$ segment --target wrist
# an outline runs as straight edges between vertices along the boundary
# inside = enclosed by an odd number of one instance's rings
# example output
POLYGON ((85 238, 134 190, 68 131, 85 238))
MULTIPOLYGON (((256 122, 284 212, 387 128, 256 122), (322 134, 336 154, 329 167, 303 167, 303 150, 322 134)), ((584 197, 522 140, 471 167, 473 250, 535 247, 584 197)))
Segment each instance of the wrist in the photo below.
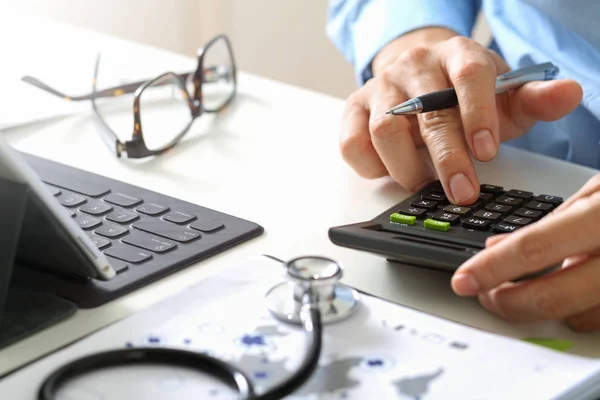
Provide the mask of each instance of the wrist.
POLYGON ((415 47, 429 47, 458 35, 457 33, 447 28, 437 27, 427 27, 418 29, 402 35, 388 43, 374 58, 372 62, 372 68, 373 76, 377 76, 385 67, 394 62, 399 55, 406 50, 415 47))

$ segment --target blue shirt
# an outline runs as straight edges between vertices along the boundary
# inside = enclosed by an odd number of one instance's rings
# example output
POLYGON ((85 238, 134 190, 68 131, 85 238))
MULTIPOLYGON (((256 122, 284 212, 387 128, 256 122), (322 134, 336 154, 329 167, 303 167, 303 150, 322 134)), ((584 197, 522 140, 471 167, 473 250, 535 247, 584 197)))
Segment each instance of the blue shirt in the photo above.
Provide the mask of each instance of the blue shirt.
POLYGON ((388 42, 405 33, 425 26, 440 26, 449 28, 464 36, 470 37, 479 11, 483 12, 490 27, 493 38, 490 47, 499 53, 512 69, 549 61, 561 68, 557 78, 573 78, 583 87, 584 97, 578 108, 560 120, 549 122, 539 122, 525 135, 506 144, 595 168, 600 169, 600 1, 587 0, 330 0, 327 25, 327 36, 354 67, 357 81, 361 85, 371 77, 370 65, 373 58, 388 42))

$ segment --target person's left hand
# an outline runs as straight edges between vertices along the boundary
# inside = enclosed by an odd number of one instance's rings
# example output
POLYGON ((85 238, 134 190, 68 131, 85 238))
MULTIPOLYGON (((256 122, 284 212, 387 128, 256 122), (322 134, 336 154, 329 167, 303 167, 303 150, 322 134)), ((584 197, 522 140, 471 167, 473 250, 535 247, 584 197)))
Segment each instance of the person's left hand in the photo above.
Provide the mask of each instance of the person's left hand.
POLYGON ((591 179, 575 194, 564 202, 547 216, 536 222, 512 233, 492 236, 486 243, 486 248, 459 267, 452 279, 453 290, 460 295, 473 296, 477 295, 483 307, 511 321, 524 322, 553 319, 564 320, 575 331, 600 331, 600 173, 591 179), (516 282, 511 282, 523 276, 562 263, 562 268, 545 275, 516 282))

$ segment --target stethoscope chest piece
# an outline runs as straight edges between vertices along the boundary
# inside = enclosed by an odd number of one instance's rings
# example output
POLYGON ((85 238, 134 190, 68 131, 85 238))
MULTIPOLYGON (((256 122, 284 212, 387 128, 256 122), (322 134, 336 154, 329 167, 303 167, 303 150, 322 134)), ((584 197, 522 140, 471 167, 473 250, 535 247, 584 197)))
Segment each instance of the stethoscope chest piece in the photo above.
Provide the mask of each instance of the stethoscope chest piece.
POLYGON ((357 291, 347 286, 340 284, 339 281, 342 276, 342 270, 338 263, 330 259, 317 256, 304 256, 287 261, 284 266, 288 280, 276 285, 267 292, 266 296, 267 306, 270 312, 278 319, 287 323, 302 324, 301 313, 303 303, 302 298, 308 293, 313 301, 320 309, 322 322, 326 323, 340 321, 350 316, 356 309, 359 303, 359 295, 357 291))

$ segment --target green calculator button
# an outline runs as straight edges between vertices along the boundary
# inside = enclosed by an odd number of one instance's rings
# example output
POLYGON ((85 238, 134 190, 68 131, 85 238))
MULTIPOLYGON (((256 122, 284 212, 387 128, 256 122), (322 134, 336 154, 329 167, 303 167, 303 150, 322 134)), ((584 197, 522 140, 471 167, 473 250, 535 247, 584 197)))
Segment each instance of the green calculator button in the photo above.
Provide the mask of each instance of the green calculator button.
POLYGON ((392 215, 391 213, 390 220, 391 222, 402 223, 409 225, 414 225, 416 222, 416 217, 414 216, 410 216, 402 214, 397 213, 393 213, 392 215))
POLYGON ((443 231, 448 231, 450 228, 450 223, 448 222, 437 221, 432 219, 428 219, 424 221, 424 225, 426 228, 438 230, 443 231))

